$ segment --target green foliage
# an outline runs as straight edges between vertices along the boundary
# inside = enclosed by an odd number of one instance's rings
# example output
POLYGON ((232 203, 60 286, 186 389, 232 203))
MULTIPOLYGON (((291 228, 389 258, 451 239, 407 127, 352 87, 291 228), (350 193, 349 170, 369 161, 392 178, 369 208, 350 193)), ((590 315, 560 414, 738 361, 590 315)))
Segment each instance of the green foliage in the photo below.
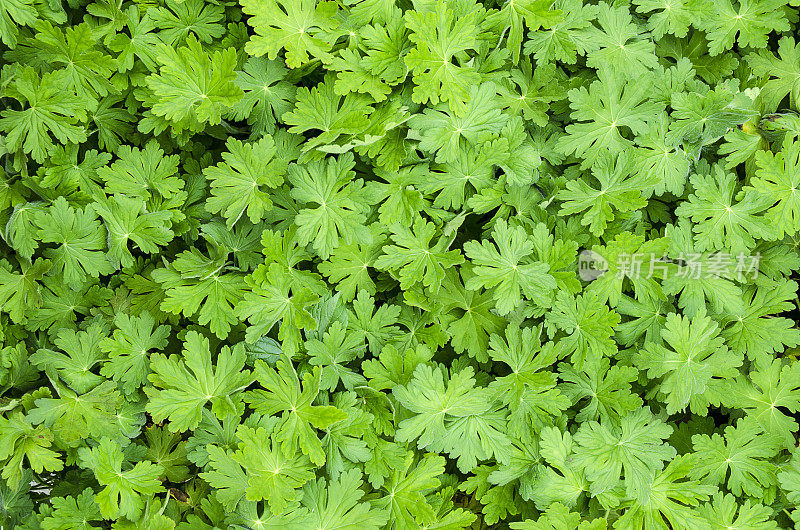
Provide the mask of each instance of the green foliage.
POLYGON ((127 463, 122 450, 110 438, 103 438, 95 448, 82 447, 79 451, 80 466, 90 469, 103 489, 94 498, 99 506, 101 515, 105 518, 120 516, 137 520, 142 512, 147 496, 163 491, 163 486, 158 480, 162 467, 149 461, 141 461, 123 471, 123 465, 127 463))
POLYGON ((225 0, 0 0, 0 528, 35 530, 223 530, 268 528, 366 530, 775 530, 800 526, 800 60, 798 0, 225 0))

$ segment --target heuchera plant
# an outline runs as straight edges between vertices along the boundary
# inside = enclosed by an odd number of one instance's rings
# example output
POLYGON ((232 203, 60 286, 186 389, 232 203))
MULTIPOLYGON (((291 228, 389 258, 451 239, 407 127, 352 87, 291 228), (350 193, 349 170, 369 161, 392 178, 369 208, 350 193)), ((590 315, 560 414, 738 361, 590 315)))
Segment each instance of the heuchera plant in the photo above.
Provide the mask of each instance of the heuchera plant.
POLYGON ((52 0, 0 0, 0 529, 53 530, 121 529, 458 530, 770 530, 800 525, 800 338, 797 285, 800 256, 800 11, 795 0, 52 0))

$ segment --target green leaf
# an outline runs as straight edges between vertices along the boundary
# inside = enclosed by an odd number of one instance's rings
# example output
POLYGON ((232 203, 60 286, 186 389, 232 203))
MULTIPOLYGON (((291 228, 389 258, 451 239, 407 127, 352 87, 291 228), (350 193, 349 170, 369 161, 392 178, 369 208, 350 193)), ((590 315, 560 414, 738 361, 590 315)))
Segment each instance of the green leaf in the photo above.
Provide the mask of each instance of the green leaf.
POLYGON ((637 173, 646 175, 645 181, 654 181, 653 191, 658 195, 662 195, 666 192, 682 195, 689 173, 690 162, 686 154, 679 146, 679 142, 674 138, 667 140, 669 120, 665 114, 660 114, 657 120, 653 121, 649 131, 637 137, 636 141, 637 145, 633 159, 637 173))
POLYGON ((307 207, 299 210, 294 222, 298 227, 297 236, 300 243, 305 244, 312 242, 315 250, 323 259, 327 259, 333 250, 342 242, 346 244, 356 243, 369 245, 372 236, 366 224, 366 205, 369 200, 365 193, 362 179, 354 179, 354 160, 351 154, 347 153, 338 158, 330 157, 301 166, 296 164, 290 165, 288 179, 293 186, 291 194, 294 199, 307 207))
POLYGON ((75 496, 57 497, 52 499, 53 513, 41 521, 43 530, 91 530, 93 522, 99 522, 102 517, 98 506, 94 501, 94 493, 91 488, 87 488, 75 496))
POLYGON ((599 301, 608 302, 611 307, 617 307, 627 287, 632 286, 636 297, 641 303, 653 300, 665 300, 666 298, 658 281, 664 265, 658 261, 666 254, 668 240, 664 238, 653 238, 647 241, 644 236, 623 232, 603 247, 596 246, 591 249, 593 257, 602 259, 604 272, 585 289, 587 293, 596 294, 599 301))
POLYGON ((117 67, 120 72, 131 70, 137 60, 142 62, 148 70, 152 71, 157 68, 156 56, 158 48, 159 39, 152 31, 156 28, 149 12, 140 9, 137 5, 131 5, 125 10, 126 24, 129 35, 125 33, 117 33, 106 42, 110 50, 120 53, 117 57, 117 67))
POLYGON ((32 263, 24 261, 19 262, 21 270, 18 274, 11 268, 11 264, 4 259, 0 261, 0 305, 13 321, 18 323, 23 321, 28 314, 28 310, 38 306, 40 302, 40 288, 38 282, 48 271, 52 265, 49 260, 39 258, 32 263))
POLYGON ((185 184, 177 174, 180 156, 176 155, 166 156, 162 148, 154 141, 149 141, 144 149, 128 146, 121 146, 117 153, 118 159, 112 164, 98 169, 98 176, 105 181, 107 193, 150 200, 157 198, 169 199, 179 195, 185 184))
POLYGON ((264 211, 271 209, 272 205, 267 189, 281 186, 287 165, 285 161, 275 157, 276 151, 274 140, 271 135, 266 135, 256 143, 246 144, 231 137, 226 143, 227 151, 222 154, 224 162, 205 168, 204 173, 210 182, 212 196, 207 200, 206 207, 210 212, 222 214, 226 219, 226 224, 229 229, 240 219, 245 212, 252 223, 257 224, 263 217, 264 211))
POLYGON ((611 68, 618 72, 621 77, 632 79, 645 77, 658 64, 654 52, 655 46, 646 33, 642 34, 636 24, 628 6, 613 6, 601 1, 598 8, 597 22, 600 28, 591 32, 587 40, 591 38, 592 46, 587 53, 587 65, 596 69, 611 68))
POLYGON ((700 513, 706 518, 712 529, 757 530, 774 530, 778 529, 777 522, 772 519, 772 511, 768 507, 755 503, 748 499, 741 503, 731 494, 715 493, 713 497, 712 502, 699 506, 700 513))
POLYGON ((731 425, 725 428, 725 438, 716 433, 710 437, 706 435, 693 435, 692 440, 695 452, 703 456, 690 474, 695 478, 699 478, 702 482, 714 485, 723 484, 735 495, 740 497, 744 494, 758 498, 764 496, 764 490, 776 484, 775 468, 767 461, 779 451, 779 446, 774 438, 770 436, 759 435, 763 432, 761 426, 751 418, 743 418, 738 421, 735 427, 731 425))
POLYGON ((755 419, 765 432, 778 438, 784 448, 794 447, 794 433, 798 428, 797 422, 785 413, 785 411, 793 413, 800 410, 800 363, 782 365, 781 359, 772 359, 765 354, 756 358, 753 367, 748 376, 740 375, 728 384, 725 390, 721 393, 724 406, 745 410, 746 415, 755 419))
POLYGON ((17 0, 13 1, 5 2, 0 7, 0 40, 10 48, 12 49, 16 47, 19 31, 18 26, 32 26, 38 17, 38 14, 33 3, 26 0, 17 0))
POLYGON ((62 470, 64 466, 63 461, 59 453, 49 448, 53 443, 53 436, 49 429, 43 426, 34 427, 26 420, 22 413, 18 412, 9 418, 0 418, 0 440, 2 444, 0 452, 0 460, 3 464, 2 477, 11 485, 17 487, 23 478, 24 470, 29 467, 37 473, 41 473, 46 470, 51 472, 62 470), (25 466, 23 459, 28 460, 25 466))
POLYGON ((671 96, 672 119, 666 139, 671 142, 684 140, 690 143, 704 146, 715 142, 733 127, 743 124, 757 114, 753 109, 745 105, 748 99, 742 100, 726 85, 721 83, 712 90, 708 90, 704 92, 673 92, 671 96))
POLYGON ((793 503, 800 501, 800 458, 797 451, 793 451, 791 459, 786 467, 778 473, 777 478, 781 487, 786 493, 787 500, 793 503))
POLYGON ((630 211, 637 210, 645 206, 646 202, 642 195, 654 181, 652 175, 633 174, 634 167, 631 163, 629 151, 624 151, 616 157, 602 156, 596 162, 591 173, 600 186, 593 187, 582 176, 575 180, 567 182, 566 188, 557 193, 556 198, 563 201, 558 215, 565 216, 583 212, 580 224, 587 226, 594 235, 602 236, 610 222, 630 211))
POLYGON ((653 86, 650 76, 639 76, 627 81, 607 68, 601 68, 597 71, 598 79, 587 88, 583 87, 571 89, 568 94, 572 110, 571 117, 575 122, 566 126, 566 135, 559 139, 558 148, 566 154, 573 154, 583 158, 582 168, 585 169, 595 163, 602 153, 618 154, 631 147, 632 142, 623 136, 623 132, 629 131, 636 135, 646 134, 649 129, 648 122, 664 108, 660 103, 648 101, 653 86))
POLYGON ((443 305, 451 320, 446 330, 450 337, 451 345, 457 353, 467 352, 481 362, 485 362, 487 358, 486 351, 490 334, 500 332, 505 321, 494 311, 495 305, 491 291, 480 293, 467 289, 461 280, 451 273, 447 275, 437 298, 443 305))
POLYGON ((113 333, 112 337, 104 337, 99 344, 100 349, 108 355, 108 360, 101 369, 101 374, 105 377, 109 377, 121 382, 123 390, 129 395, 147 383, 150 372, 150 359, 151 351, 163 350, 167 344, 167 340, 170 334, 170 327, 163 325, 156 326, 155 320, 149 312, 143 311, 139 316, 130 316, 120 312, 114 319, 114 323, 117 329, 113 333))
POLYGON ((394 387, 393 393, 398 402, 415 415, 400 422, 395 438, 402 442, 417 440, 417 447, 439 452, 443 451, 458 459, 459 468, 463 473, 472 470, 477 464, 477 460, 483 460, 493 456, 499 461, 508 461, 508 437, 504 434, 505 424, 503 415, 490 410, 492 404, 485 391, 474 388, 473 370, 469 367, 452 375, 446 385, 441 370, 420 363, 415 370, 413 378, 407 385, 394 387))
POLYGON ((236 54, 234 50, 230 48, 208 54, 194 36, 189 36, 186 40, 186 46, 176 49, 169 47, 162 47, 157 57, 161 65, 158 74, 153 74, 147 77, 147 84, 157 99, 152 106, 152 112, 157 116, 162 116, 179 127, 197 131, 202 130, 206 124, 215 125, 220 123, 222 113, 231 107, 241 99, 243 92, 235 83, 236 54))
POLYGON ((776 154, 766 151, 760 151, 756 152, 757 177, 751 180, 752 190, 761 203, 765 203, 768 208, 764 214, 767 222, 777 238, 781 238, 785 235, 792 236, 797 232, 800 224, 800 142, 794 141, 788 134, 780 152, 776 154))
POLYGON ((698 413, 705 413, 709 403, 714 404, 719 403, 726 380, 739 374, 738 368, 742 363, 742 356, 728 350, 725 346, 716 323, 701 311, 692 318, 671 313, 667 316, 662 336, 670 348, 650 342, 645 348, 634 355, 633 359, 637 366, 647 370, 651 378, 661 377, 659 392, 664 395, 668 413, 673 414, 690 406, 692 411, 698 413))
MULTIPOLYGON (((376 417, 368 411, 363 397, 359 401, 359 395, 352 391, 336 393, 331 401, 332 405, 345 412, 347 416, 344 420, 335 423, 326 428, 326 432, 321 441, 324 450, 326 454, 326 470, 330 478, 337 479, 354 465, 358 466, 374 458, 364 437, 370 437, 366 433, 374 430, 376 417)), ((366 387, 360 386, 358 392, 363 392, 366 387)))
POLYGON ((327 75, 323 82, 310 89, 302 87, 297 90, 297 101, 294 110, 283 115, 282 119, 289 127, 288 132, 299 134, 313 130, 319 132, 315 138, 305 142, 303 152, 316 148, 322 150, 335 147, 364 132, 370 126, 369 115, 374 111, 369 97, 352 93, 342 95, 335 92, 335 79, 333 75, 327 75))
POLYGON ((351 93, 367 94, 378 103, 387 99, 387 95, 391 93, 391 87, 381 81, 379 77, 374 75, 362 61, 362 56, 353 49, 343 49, 338 56, 333 58, 330 68, 338 72, 336 82, 334 87, 337 94, 345 95, 351 93))
POLYGON ((105 245, 106 235, 93 208, 74 209, 63 197, 58 197, 53 204, 37 216, 36 223, 39 227, 38 236, 43 243, 53 243, 57 247, 45 249, 43 253, 52 263, 49 274, 61 274, 67 285, 76 289, 87 282, 87 277, 95 278, 113 272, 114 268, 105 255, 105 245))
POLYGON ((606 520, 599 518, 590 521, 582 518, 580 513, 571 512, 567 507, 559 503, 554 503, 535 521, 529 520, 511 523, 510 527, 515 530, 558 530, 562 528, 574 528, 577 530, 606 530, 606 520))
POLYGON ((303 497, 302 504, 307 507, 312 515, 313 524, 317 528, 331 528, 330 524, 335 524, 336 528, 351 529, 378 530, 384 526, 388 519, 388 514, 383 510, 377 509, 367 502, 359 502, 364 495, 360 487, 363 483, 360 470, 354 469, 344 473, 336 480, 332 480, 328 483, 322 478, 306 483, 303 488, 303 497))
POLYGON ((509 433, 527 442, 531 437, 530 428, 538 432, 570 405, 569 400, 556 388, 556 379, 552 373, 547 370, 555 363, 557 352, 552 343, 542 346, 539 328, 521 328, 511 323, 505 330, 505 338, 501 338, 498 334, 492 334, 489 343, 491 360, 506 364, 511 370, 510 374, 496 378, 487 386, 496 399, 509 408, 509 433))
POLYGON ((170 227, 172 215, 169 211, 148 211, 146 202, 140 199, 128 197, 124 195, 115 195, 107 201, 95 203, 95 209, 103 221, 108 232, 108 257, 116 267, 130 267, 134 262, 133 255, 128 247, 129 241, 134 243, 142 252, 150 254, 158 252, 161 246, 167 245, 173 238, 174 234, 170 227))
POLYGON ((230 453, 215 445, 211 444, 206 447, 208 455, 208 470, 199 474, 201 477, 216 489, 216 497, 223 506, 231 512, 235 512, 237 505, 247 496, 248 482, 248 477, 238 461, 233 459, 230 453))
POLYGON ((334 17, 338 11, 336 2, 309 0, 286 1, 282 0, 269 0, 265 2, 250 0, 242 0, 242 9, 244 13, 251 16, 249 22, 257 34, 249 40, 245 49, 248 53, 258 57, 266 54, 271 59, 276 59, 280 50, 285 48, 286 64, 291 68, 300 67, 309 60, 309 56, 328 62, 333 57, 329 52, 333 43, 329 41, 336 26, 334 17))
POLYGON ((464 252, 474 266, 473 271, 475 275, 466 282, 465 287, 471 290, 482 287, 492 289, 499 313, 506 314, 518 308, 523 302, 522 296, 541 307, 547 307, 551 304, 550 294, 556 287, 555 279, 549 273, 549 265, 532 259, 533 243, 524 228, 517 226, 510 226, 502 219, 498 219, 492 234, 494 244, 484 241, 480 244, 470 241, 464 245, 464 252))
POLYGON ((237 120, 247 120, 253 127, 253 132, 257 134, 274 134, 276 127, 276 120, 281 118, 284 114, 292 110, 295 102, 296 87, 285 80, 288 70, 280 62, 261 57, 251 57, 245 63, 242 70, 237 72, 236 85, 243 90, 244 96, 233 106, 232 113, 237 120))
POLYGON ((617 365, 612 366, 606 357, 595 363, 588 363, 580 370, 576 370, 566 363, 559 363, 559 377, 565 382, 559 385, 559 389, 570 399, 573 404, 580 404, 580 411, 576 417, 579 422, 599 419, 604 422, 617 421, 631 411, 637 410, 643 403, 642 398, 631 392, 631 383, 637 381, 639 372, 636 367, 617 365), (587 398, 589 402, 580 402, 587 398))
POLYGON ((394 345, 390 344, 382 348, 378 358, 365 360, 362 364, 362 371, 369 380, 370 386, 379 391, 392 389, 396 386, 405 385, 411 381, 417 366, 429 362, 433 353, 425 346, 419 345, 415 348, 401 352, 394 345))
POLYGON ((18 151, 30 154, 38 162, 43 162, 55 145, 53 139, 60 143, 79 143, 87 140, 86 132, 82 123, 86 118, 85 101, 73 92, 62 89, 66 74, 59 70, 38 76, 32 68, 28 67, 21 70, 13 79, 11 86, 5 93, 27 107, 21 110, 7 109, 0 112, 0 128, 5 134, 5 149, 11 152, 18 151))
POLYGON ((153 280, 161 284, 166 296, 161 303, 161 309, 176 315, 182 313, 188 316, 198 315, 198 322, 202 325, 208 325, 212 332, 221 338, 226 338, 232 326, 239 322, 233 308, 242 298, 246 287, 244 275, 235 271, 225 272, 231 266, 226 262, 227 252, 217 249, 208 257, 201 254, 196 247, 180 253, 174 261, 165 268, 158 268, 151 273, 153 280))
POLYGON ((225 28, 221 23, 224 19, 224 11, 221 6, 210 4, 205 4, 197 0, 189 0, 182 2, 167 0, 165 6, 147 11, 159 29, 159 36, 163 41, 173 46, 187 39, 190 34, 201 42, 209 43, 223 35, 225 28))
POLYGON ((435 225, 418 216, 415 219, 412 227, 393 225, 391 237, 396 244, 384 247, 384 254, 378 257, 374 264, 377 269, 396 271, 397 277, 403 289, 407 290, 416 284, 420 282, 434 292, 438 290, 445 275, 445 269, 462 263, 464 259, 458 250, 448 250, 449 242, 445 236, 441 235, 436 243, 430 245, 436 233, 435 225))
POLYGON ((422 524, 429 524, 435 520, 435 514, 433 508, 426 499, 425 494, 440 485, 439 477, 444 473, 445 465, 445 459, 437 455, 425 455, 415 464, 414 452, 407 452, 403 464, 393 469, 383 488, 386 494, 375 503, 389 512, 390 519, 398 530, 411 530, 417 528, 422 524))
POLYGON ((347 332, 341 322, 337 321, 333 323, 325 333, 322 341, 316 339, 306 342, 306 348, 310 357, 309 365, 322 367, 321 382, 321 389, 333 391, 337 389, 340 382, 346 389, 351 390, 355 386, 366 382, 363 376, 353 371, 348 365, 357 357, 361 357, 364 352, 363 338, 356 334, 347 332))
POLYGON ((420 138, 419 148, 424 151, 437 153, 435 159, 437 163, 453 162, 458 158, 466 145, 478 145, 486 140, 493 134, 498 134, 507 120, 496 103, 496 87, 491 83, 483 83, 469 89, 469 99, 465 106, 455 111, 449 110, 445 104, 440 104, 433 108, 425 109, 424 113, 413 117, 409 121, 412 132, 420 138))
MULTIPOLYGON (((693 316, 704 310, 708 313, 722 313, 741 314, 743 310, 743 300, 741 290, 732 280, 737 277, 736 270, 739 265, 738 260, 726 259, 725 254, 718 254, 716 259, 712 253, 697 252, 691 230, 692 225, 685 219, 681 219, 676 226, 670 225, 666 227, 665 233, 670 242, 668 257, 674 260, 679 260, 677 265, 668 266, 662 284, 665 293, 671 295, 679 294, 678 305, 688 316, 693 316), (715 263, 719 263, 716 275, 707 270, 715 263), (704 274, 703 263, 709 264, 704 274)), ((748 277, 749 260, 744 256, 739 279, 744 279, 748 277)))
POLYGON ((35 223, 36 218, 45 207, 42 202, 37 201, 32 203, 28 202, 21 204, 15 206, 8 220, 3 233, 3 239, 26 261, 30 263, 35 250, 40 246, 36 236, 38 229, 35 223))
POLYGON ((583 424, 574 437, 577 446, 575 450, 576 463, 584 468, 587 477, 591 482, 591 491, 594 496, 614 488, 624 478, 626 494, 643 505, 652 494, 653 480, 666 462, 675 458, 676 451, 664 441, 672 432, 673 428, 653 416, 646 407, 624 415, 618 423, 612 422, 601 423, 589 422, 583 424))
POLYGON ((578 56, 584 56, 587 50, 592 47, 589 37, 594 28, 592 22, 598 15, 598 6, 591 4, 585 4, 578 0, 556 0, 554 7, 563 13, 563 20, 555 24, 546 31, 535 31, 530 33, 523 49, 525 54, 532 54, 537 62, 548 63, 559 61, 568 64, 575 64, 578 56))
POLYGON ((554 335, 557 328, 561 330, 567 335, 558 341, 558 348, 572 355, 572 363, 579 368, 587 361, 598 360, 604 356, 611 356, 616 352, 617 348, 612 338, 614 332, 614 328, 620 321, 620 316, 598 300, 597 296, 589 293, 575 297, 563 291, 558 291, 552 309, 544 316, 550 336, 554 335))
POLYGON ((146 461, 139 462, 123 470, 126 463, 121 448, 108 438, 103 438, 98 446, 93 448, 83 447, 79 449, 78 455, 81 466, 90 469, 103 488, 94 498, 99 507, 101 515, 106 519, 120 515, 135 521, 139 518, 145 505, 145 501, 142 497, 165 491, 158 479, 164 469, 160 466, 146 461))
POLYGON ((790 95, 790 104, 793 108, 797 108, 800 97, 800 59, 800 46, 795 44, 795 39, 791 36, 781 37, 778 43, 777 58, 770 50, 764 49, 759 50, 758 54, 754 53, 749 54, 746 58, 754 74, 767 80, 761 88, 760 95, 764 100, 767 110, 774 110, 786 96, 790 95))
MULTIPOLYGON (((549 63, 539 64, 534 69, 527 59, 519 63, 519 69, 512 69, 509 75, 509 81, 497 87, 498 92, 503 99, 503 103, 508 106, 510 112, 515 115, 521 115, 525 120, 529 120, 539 126, 544 127, 548 121, 547 111, 551 108, 553 103, 565 99, 563 79, 553 64, 549 63)), ((516 4, 509 1, 505 6, 515 9, 516 4)), ((558 11, 549 11, 553 14, 558 11)))
POLYGON ((643 528, 647 521, 656 521, 661 525, 669 524, 680 527, 707 530, 710 526, 707 520, 698 513, 697 506, 717 491, 716 487, 701 484, 697 481, 686 478, 697 461, 691 454, 675 457, 662 472, 658 473, 652 481, 646 501, 636 501, 617 522, 619 528, 643 528))
POLYGON ((189 477, 189 472, 186 448, 180 433, 171 433, 164 427, 151 426, 144 431, 146 443, 146 450, 144 458, 153 462, 163 468, 163 477, 173 483, 179 483, 184 481, 189 477))
MULTIPOLYGON (((116 437, 122 434, 123 421, 129 421, 124 417, 133 412, 131 408, 122 406, 122 400, 113 381, 105 381, 87 393, 79 394, 51 379, 52 383, 58 394, 58 398, 51 398, 49 394, 34 401, 35 407, 28 412, 27 419, 34 425, 42 424, 50 429, 59 443, 69 447, 77 447, 87 439, 87 432, 93 440, 105 437, 116 437)), ((143 421, 135 411, 129 428, 135 429, 143 421)))
POLYGON ((319 392, 322 373, 320 367, 315 367, 312 372, 307 372, 302 379, 302 385, 293 364, 287 356, 283 356, 277 363, 277 371, 261 361, 255 362, 255 371, 256 379, 263 388, 249 391, 245 395, 245 401, 257 412, 268 415, 274 415, 280 411, 280 423, 274 437, 287 457, 294 454, 298 447, 306 454, 315 465, 325 464, 325 454, 322 449, 316 430, 325 428, 348 417, 345 413, 336 407, 328 405, 312 405, 319 392))
POLYGON ((328 281, 337 285, 337 290, 344 300, 352 300, 357 292, 364 291, 368 294, 375 295, 377 287, 368 269, 374 266, 376 259, 382 254, 382 246, 386 239, 385 235, 376 236, 373 232, 372 243, 364 245, 354 244, 340 246, 333 250, 327 261, 323 261, 318 267, 319 271, 328 278, 328 281))
POLYGON ((736 176, 717 166, 715 176, 694 174, 690 179, 695 192, 688 197, 688 202, 682 202, 674 212, 679 216, 690 217, 694 224, 696 250, 712 250, 729 249, 735 254, 746 252, 755 245, 754 237, 772 239, 773 228, 765 219, 758 216, 766 207, 765 201, 746 194, 743 199, 734 202, 736 176))
POLYGON ((93 107, 93 103, 114 89, 109 79, 116 66, 114 59, 105 53, 98 47, 89 25, 84 23, 69 27, 65 31, 46 20, 36 22, 36 40, 23 40, 22 45, 31 49, 25 51, 36 55, 37 59, 59 69, 70 92, 75 92, 79 97, 87 102, 87 108, 93 107))
POLYGON ((279 263, 273 263, 268 266, 261 266, 250 276, 246 277, 246 285, 250 288, 236 306, 236 315, 243 320, 248 320, 250 324, 247 329, 246 336, 248 342, 253 342, 270 331, 277 323, 281 322, 278 337, 283 343, 284 351, 291 355, 296 352, 301 342, 300 328, 315 329, 316 322, 308 311, 308 307, 320 298, 306 287, 296 283, 290 275, 282 271, 279 263))
POLYGON ((477 46, 478 27, 476 14, 473 10, 457 17, 444 1, 439 0, 427 13, 409 9, 405 14, 406 26, 413 32, 408 36, 414 46, 405 57, 405 63, 413 74, 414 89, 412 95, 414 101, 418 103, 429 102, 434 105, 440 102, 448 102, 451 109, 460 109, 470 98, 468 94, 470 87, 476 85, 480 78, 477 72, 464 61, 454 62, 454 58, 463 57, 464 52, 473 49, 477 46))
POLYGON ((503 31, 508 31, 507 46, 511 52, 514 63, 518 63, 520 56, 520 48, 523 41, 524 26, 530 31, 534 32, 540 29, 549 29, 563 20, 562 11, 553 8, 553 0, 532 0, 514 1, 508 0, 501 9, 489 19, 495 24, 497 28, 503 31))
POLYGON ((796 297, 797 285, 790 281, 774 282, 764 281, 753 285, 745 286, 743 291, 744 309, 740 314, 725 315, 720 318, 721 334, 725 339, 730 348, 740 353, 745 353, 752 360, 764 353, 781 352, 786 348, 793 348, 800 343, 800 332, 793 320, 775 315, 793 309, 792 299, 796 297))
POLYGON ((253 379, 249 370, 243 370, 245 361, 244 345, 239 344, 232 349, 227 346, 223 346, 213 366, 208 340, 195 331, 189 331, 186 336, 182 358, 175 355, 166 356, 158 353, 151 356, 150 362, 152 373, 148 377, 157 388, 147 387, 145 391, 148 397, 147 410, 158 422, 169 419, 169 429, 173 432, 182 432, 197 427, 201 418, 201 413, 207 403, 211 403, 214 414, 221 419, 237 411, 235 399, 236 393, 247 387, 253 379))
POLYGON ((53 368, 68 385, 79 394, 87 392, 103 382, 104 378, 92 372, 92 369, 103 361, 103 355, 100 349, 100 342, 105 337, 102 329, 98 324, 93 324, 84 331, 75 332, 69 329, 60 329, 53 344, 65 353, 45 348, 39 349, 29 357, 29 362, 43 368, 53 368))
POLYGON ((732 48, 735 42, 740 47, 752 47, 756 49, 762 48, 766 45, 768 34, 773 31, 782 32, 788 30, 789 24, 782 9, 784 5, 780 0, 744 0, 735 6, 728 0, 714 0, 715 14, 700 20, 699 27, 707 33, 710 54, 715 56, 728 49, 732 48))
POLYGON ((661 0, 634 0, 637 13, 649 13, 647 21, 647 27, 655 39, 660 39, 666 34, 671 34, 681 38, 685 37, 693 22, 699 21, 710 8, 708 0, 683 0, 674 3, 661 0))

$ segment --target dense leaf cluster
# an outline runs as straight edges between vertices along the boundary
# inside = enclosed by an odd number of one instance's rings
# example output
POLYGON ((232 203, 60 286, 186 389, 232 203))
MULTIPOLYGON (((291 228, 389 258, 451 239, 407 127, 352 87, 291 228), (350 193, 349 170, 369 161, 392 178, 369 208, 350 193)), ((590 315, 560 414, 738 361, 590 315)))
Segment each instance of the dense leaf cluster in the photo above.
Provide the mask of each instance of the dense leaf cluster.
POLYGON ((800 378, 797 282, 800 257, 800 58, 797 0, 278 0, 0 0, 0 524, 1 528, 201 530, 239 528, 388 530, 486 528, 525 530, 767 530, 800 525, 800 378))

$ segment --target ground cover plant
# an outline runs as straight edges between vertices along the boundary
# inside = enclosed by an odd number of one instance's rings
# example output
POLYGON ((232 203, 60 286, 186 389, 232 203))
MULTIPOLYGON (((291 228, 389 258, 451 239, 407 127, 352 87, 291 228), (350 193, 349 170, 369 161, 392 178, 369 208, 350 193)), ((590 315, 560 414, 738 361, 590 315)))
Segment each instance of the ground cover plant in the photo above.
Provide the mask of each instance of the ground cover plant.
POLYGON ((768 530, 800 524, 800 378, 797 280, 800 266, 800 47, 794 34, 800 18, 796 0, 556 0, 132 0, 0 0, 0 341, 0 528, 38 529, 259 529, 768 530))

